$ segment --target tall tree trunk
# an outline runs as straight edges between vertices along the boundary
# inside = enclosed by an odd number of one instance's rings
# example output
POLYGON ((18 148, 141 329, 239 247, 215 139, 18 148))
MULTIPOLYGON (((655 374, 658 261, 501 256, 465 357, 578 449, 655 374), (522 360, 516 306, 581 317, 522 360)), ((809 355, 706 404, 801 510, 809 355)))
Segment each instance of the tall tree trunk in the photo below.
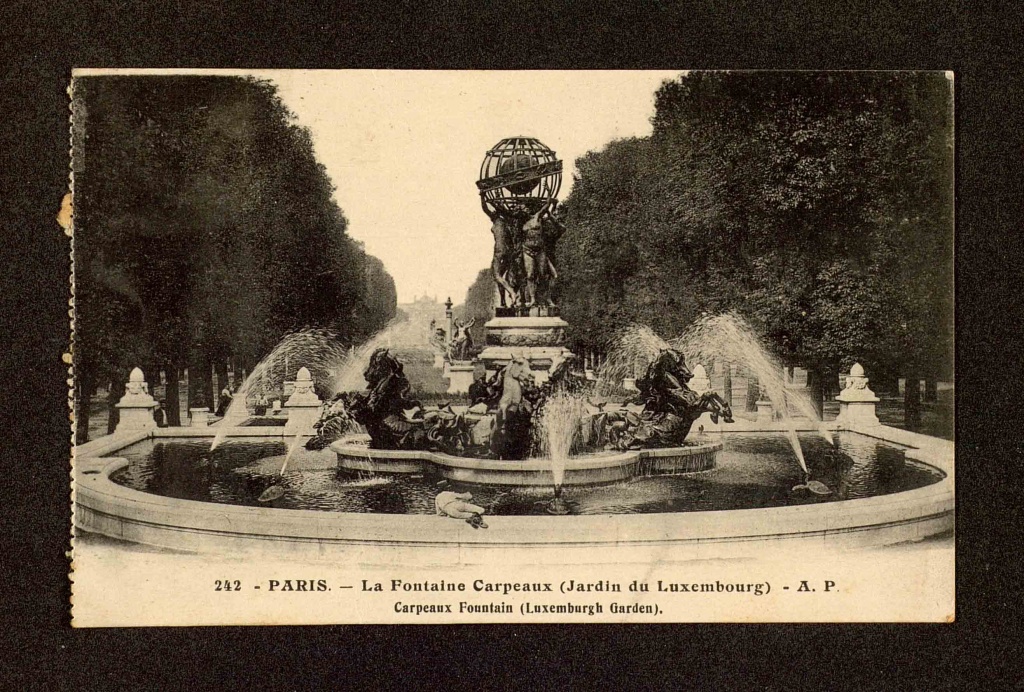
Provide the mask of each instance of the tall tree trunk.
POLYGON ((908 377, 906 379, 904 394, 904 421, 905 427, 909 430, 916 430, 920 428, 921 424, 921 403, 920 380, 916 378, 908 377))
POLYGON ((757 409, 756 403, 760 397, 760 388, 758 378, 752 374, 747 379, 746 406, 746 411, 756 411, 757 409))
POLYGON ((722 397, 732 408, 733 393, 732 395, 732 373, 731 364, 727 363, 723 363, 723 388, 722 397))
POLYGON ((824 399, 823 386, 823 374, 817 369, 812 368, 807 370, 807 384, 809 391, 809 397, 812 405, 818 418, 822 420, 824 399))
POLYGON ((212 358, 208 352, 205 356, 205 365, 203 370, 204 376, 204 389, 207 399, 210 403, 211 411, 216 409, 217 402, 217 395, 219 390, 215 389, 214 384, 214 375, 212 358))
POLYGON ((196 350, 191 354, 188 370, 188 408, 208 408, 212 409, 215 405, 212 395, 212 385, 210 381, 212 376, 212 371, 209 359, 204 352, 196 350))
POLYGON ((158 363, 147 363, 143 368, 144 376, 150 395, 155 399, 159 399, 157 388, 160 384, 160 368, 158 363))
POLYGON ((165 412, 167 425, 176 427, 181 425, 180 406, 179 371, 177 365, 166 365, 164 369, 166 378, 165 401, 165 412))
POLYGON ((227 359, 219 358, 215 360, 215 369, 217 381, 216 383, 215 390, 218 394, 223 388, 229 384, 229 377, 228 373, 229 369, 227 359))
POLYGON ((830 368, 823 371, 823 382, 822 387, 823 397, 830 400, 839 393, 839 379, 837 371, 830 368))
POLYGON ((121 399, 125 392, 125 382, 128 376, 119 372, 115 374, 107 397, 108 415, 107 434, 113 434, 119 422, 119 411, 116 407, 117 402, 121 399))
POLYGON ((925 386, 924 401, 927 402, 933 403, 937 401, 937 380, 934 378, 925 379, 925 386))

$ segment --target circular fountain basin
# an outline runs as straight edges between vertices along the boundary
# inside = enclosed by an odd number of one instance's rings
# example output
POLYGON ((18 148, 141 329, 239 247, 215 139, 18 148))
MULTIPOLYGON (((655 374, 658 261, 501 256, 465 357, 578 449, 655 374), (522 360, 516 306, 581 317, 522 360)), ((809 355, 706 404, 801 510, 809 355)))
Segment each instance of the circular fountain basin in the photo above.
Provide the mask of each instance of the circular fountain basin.
MULTIPOLYGON (((551 459, 537 458, 518 460, 505 460, 462 457, 427 451, 380 450, 341 439, 330 446, 338 457, 338 468, 345 471, 378 474, 415 474, 432 473, 454 482, 504 486, 536 486, 553 487, 554 481, 551 459)), ((618 453, 595 453, 569 458, 565 463, 563 485, 570 487, 613 483, 644 475, 676 473, 692 473, 710 470, 716 466, 716 454, 724 448, 721 442, 702 442, 681 447, 640 450, 618 453)))
MULTIPOLYGON (((368 564, 575 564, 672 562, 709 557, 745 556, 768 547, 853 548, 901 543, 952 531, 954 520, 954 443, 881 426, 865 426, 846 433, 852 443, 871 445, 878 441, 899 445, 908 464, 924 469, 935 478, 926 484, 885 494, 847 499, 786 493, 785 506, 704 509, 700 504, 685 512, 669 508, 640 513, 548 515, 494 515, 487 530, 476 530, 461 521, 435 515, 427 492, 417 512, 388 514, 348 511, 251 506, 160 495, 125 486, 117 479, 134 465, 125 457, 136 442, 175 442, 172 438, 213 437, 213 431, 165 428, 103 438, 75 449, 74 522, 77 530, 163 548, 218 555, 247 554, 339 559, 368 564)), ((620 485, 594 486, 566 492, 570 500, 582 499, 584 493, 617 494, 619 488, 686 483, 702 487, 727 470, 720 453, 717 468, 708 475, 672 475, 635 478, 620 485)), ((226 437, 261 437, 276 445, 275 456, 288 447, 279 429, 238 428, 226 437)), ((335 453, 325 450, 313 459, 329 475, 336 465, 335 453)), ((390 483, 426 483, 410 474, 392 474, 390 483)), ((729 498, 750 484, 739 477, 740 485, 726 491, 729 498)), ((164 476, 163 481, 187 483, 189 479, 164 476)), ((268 457, 264 466, 280 468, 268 457)), ((263 486, 250 489, 254 498, 263 486)))

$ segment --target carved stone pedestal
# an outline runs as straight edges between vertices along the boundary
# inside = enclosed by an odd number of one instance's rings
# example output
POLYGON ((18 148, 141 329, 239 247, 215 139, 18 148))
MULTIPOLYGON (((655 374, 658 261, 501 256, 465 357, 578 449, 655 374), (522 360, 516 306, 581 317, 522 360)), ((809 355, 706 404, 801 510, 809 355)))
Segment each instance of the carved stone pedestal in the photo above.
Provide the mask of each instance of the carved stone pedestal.
POLYGON ((458 394, 467 393, 473 381, 474 369, 473 361, 453 361, 448 365, 447 374, 449 381, 447 392, 449 394, 458 394))
POLYGON ((756 400, 757 416, 757 421, 760 423, 771 423, 774 419, 774 408, 772 402, 769 400, 756 400))
POLYGON ((556 316, 522 316, 518 317, 495 317, 486 323, 486 347, 479 357, 485 366, 488 376, 509 363, 515 357, 525 358, 530 364, 531 373, 539 384, 546 382, 553 364, 571 355, 571 351, 564 346, 566 321, 556 316))
POLYGON ((308 368, 302 367, 298 371, 292 394, 284 405, 288 415, 284 431, 286 435, 313 434, 313 426, 319 418, 321 401, 314 391, 314 383, 308 368))
POLYGON ((142 370, 137 367, 131 371, 124 395, 116 405, 119 410, 119 418, 116 429, 117 433, 152 429, 158 427, 152 413, 159 405, 150 394, 142 370))
POLYGON ((210 411, 209 407, 195 407, 189 409, 189 413, 190 427, 206 427, 209 425, 210 411))
POLYGON ((835 398, 840 404, 840 411, 835 422, 840 425, 880 425, 875 409, 879 399, 868 387, 868 378, 864 376, 864 368, 858 363, 851 368, 850 375, 846 378, 845 389, 835 398))

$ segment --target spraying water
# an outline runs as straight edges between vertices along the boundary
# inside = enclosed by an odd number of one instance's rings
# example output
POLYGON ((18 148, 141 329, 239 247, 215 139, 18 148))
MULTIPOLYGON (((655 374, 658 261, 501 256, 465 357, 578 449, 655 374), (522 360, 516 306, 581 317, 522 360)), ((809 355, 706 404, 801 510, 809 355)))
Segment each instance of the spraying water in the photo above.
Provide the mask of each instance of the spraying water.
POLYGON ((773 409, 780 414, 795 439, 795 430, 790 413, 793 408, 802 416, 815 423, 820 434, 829 444, 833 444, 832 435, 821 419, 808 395, 797 390, 787 389, 784 371, 780 363, 764 348, 752 327, 741 317, 733 312, 721 315, 704 317, 698 320, 681 336, 673 342, 673 346, 683 352, 688 361, 707 362, 718 359, 741 364, 753 371, 763 392, 773 404, 773 409))
POLYGON ((256 365, 235 394, 223 418, 218 424, 218 431, 211 445, 211 452, 224 440, 231 428, 240 425, 248 416, 248 400, 260 393, 270 396, 282 391, 284 381, 292 379, 300 367, 307 367, 317 382, 331 381, 330 375, 343 368, 349 353, 341 341, 333 332, 323 329, 304 329, 284 336, 271 352, 256 365))
POLYGON ((230 428, 238 426, 249 416, 248 400, 261 392, 270 396, 282 391, 284 382, 294 378, 299 368, 306 367, 320 387, 320 393, 330 398, 338 392, 360 390, 366 385, 362 372, 370 356, 377 347, 400 348, 429 348, 428 343, 421 330, 407 320, 395 319, 375 335, 358 347, 346 346, 336 334, 327 329, 304 329, 286 335, 265 358, 260 361, 237 391, 222 420, 218 425, 219 430, 211 445, 211 452, 225 439, 230 428))
POLYGON ((649 363, 655 359, 661 350, 669 348, 670 344, 645 325, 631 325, 617 333, 609 351, 597 374, 596 393, 601 396, 606 396, 621 390, 623 379, 634 378, 641 376, 649 363))
MULTIPOLYGON (((285 494, 285 489, 280 483, 276 483, 269 487, 259 496, 258 501, 263 502, 270 502, 280 498, 285 494)), ((283 480, 284 475, 291 457, 304 436, 304 433, 298 433, 295 437, 288 450, 279 473, 280 480, 283 480)))
POLYGON ((421 327, 408 320, 395 319, 375 335, 361 345, 347 352, 339 367, 334 371, 330 387, 333 393, 362 390, 366 385, 363 373, 370 356, 377 348, 429 350, 431 346, 421 327))
POLYGON ((566 464, 576 440, 580 438, 583 418, 587 415, 586 398, 563 390, 558 390, 545 400, 540 423, 543 433, 541 438, 543 453, 550 459, 556 495, 559 494, 563 483, 566 464))
POLYGON ((752 327, 736 314, 728 314, 704 317, 695 322, 682 336, 670 341, 663 339, 647 326, 634 324, 622 330, 615 338, 611 349, 598 375, 597 386, 598 394, 605 395, 613 393, 619 389, 624 378, 640 376, 662 349, 675 348, 683 354, 688 364, 720 362, 742 365, 752 371, 757 378, 763 394, 771 401, 785 428, 787 438, 804 473, 808 472, 803 452, 797 436, 795 423, 790 413, 791 408, 817 424, 820 433, 830 444, 834 444, 831 433, 821 420, 806 394, 786 389, 783 367, 762 345, 752 327))

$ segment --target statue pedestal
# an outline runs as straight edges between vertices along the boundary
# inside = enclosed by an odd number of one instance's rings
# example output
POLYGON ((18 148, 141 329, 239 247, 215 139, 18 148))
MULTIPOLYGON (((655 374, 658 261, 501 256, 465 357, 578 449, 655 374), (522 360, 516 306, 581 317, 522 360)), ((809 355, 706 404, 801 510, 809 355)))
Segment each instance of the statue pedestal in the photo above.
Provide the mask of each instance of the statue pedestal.
POLYGON ((486 338, 486 347, 479 357, 485 366, 488 376, 505 366, 514 358, 524 358, 529 362, 531 372, 538 384, 546 383, 552 365, 571 355, 571 351, 564 347, 566 321, 556 316, 494 317, 485 324, 486 338))
POLYGON ((302 435, 314 435, 313 425, 319 420, 321 407, 318 403, 317 405, 286 405, 287 419, 284 429, 285 436, 304 434, 302 435))
POLYGON ((840 425, 881 425, 875 410, 876 405, 880 400, 868 387, 868 378, 864 376, 864 368, 859 364, 854 364, 850 371, 850 375, 846 377, 845 388, 836 398, 840 405, 840 411, 835 422, 840 425))
POLYGON ((319 418, 322 402, 315 393, 313 380, 307 368, 303 367, 299 369, 292 393, 284 406, 287 411, 288 415, 284 431, 285 435, 314 434, 313 426, 319 418))
POLYGON ((449 384, 447 391, 448 394, 458 394, 467 393, 471 384, 473 383, 474 367, 473 361, 454 361, 449 364, 448 371, 449 384))
POLYGON ((565 333, 568 323, 558 316, 523 316, 521 317, 494 317, 485 324, 486 346, 527 347, 547 347, 560 346, 564 343, 565 333))
POLYGON ((189 408, 190 427, 205 427, 209 425, 210 409, 206 407, 189 408))
POLYGON ((880 422, 876 414, 875 405, 880 399, 853 401, 844 401, 838 397, 836 398, 840 403, 840 411, 836 419, 836 423, 840 425, 851 425, 855 424, 864 425, 880 425, 880 422))
POLYGON ((141 369, 137 367, 132 370, 123 396, 115 406, 120 411, 115 433, 131 432, 156 428, 157 424, 152 414, 159 405, 150 394, 141 369))

